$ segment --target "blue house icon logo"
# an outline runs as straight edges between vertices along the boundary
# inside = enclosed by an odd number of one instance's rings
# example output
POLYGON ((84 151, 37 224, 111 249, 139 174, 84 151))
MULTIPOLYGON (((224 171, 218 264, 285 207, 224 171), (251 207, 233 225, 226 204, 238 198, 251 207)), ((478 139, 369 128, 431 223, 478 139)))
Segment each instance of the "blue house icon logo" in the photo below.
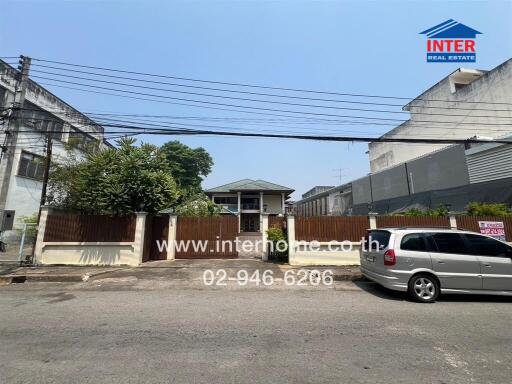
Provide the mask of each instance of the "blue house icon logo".
POLYGON ((451 19, 419 33, 427 36, 427 62, 476 62, 476 36, 482 33, 452 19, 451 19))

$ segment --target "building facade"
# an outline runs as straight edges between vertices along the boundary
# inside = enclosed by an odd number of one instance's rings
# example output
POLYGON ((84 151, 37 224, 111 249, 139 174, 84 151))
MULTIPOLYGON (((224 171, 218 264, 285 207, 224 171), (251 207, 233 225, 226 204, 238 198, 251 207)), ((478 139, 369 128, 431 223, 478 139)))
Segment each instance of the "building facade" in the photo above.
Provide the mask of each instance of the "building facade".
MULTIPOLYGON (((72 151, 75 156, 82 156, 84 150, 92 145, 104 146, 109 144, 104 140, 104 129, 74 108, 32 80, 28 80, 25 101, 21 109, 21 126, 17 133, 17 138, 6 147, 2 153, 0 164, 0 212, 9 212, 14 215, 14 222, 18 224, 24 216, 30 216, 38 212, 41 198, 46 141, 49 134, 52 139, 52 162, 63 161, 72 151), (9 155, 13 158, 10 167, 8 159, 9 155)), ((5 146, 9 142, 6 137, 13 128, 12 110, 15 92, 19 77, 19 71, 0 60, 0 105, 1 122, 0 142, 5 146)))
MULTIPOLYGON (((512 58, 489 71, 461 68, 455 71, 421 94, 402 108, 411 113, 411 118, 382 136, 386 138, 403 137, 457 138, 468 139, 475 136, 492 139, 501 138, 510 135, 512 128, 510 124, 512 117, 512 58)), ((370 172, 375 173, 448 146, 448 144, 423 144, 377 142, 369 144, 370 172)))
POLYGON ((273 183, 262 180, 244 179, 217 187, 205 190, 206 195, 210 197, 213 202, 223 207, 225 213, 238 216, 239 220, 239 232, 261 232, 262 215, 266 214, 270 216, 285 215, 286 211, 286 203, 290 196, 294 191, 293 189, 273 183))
MULTIPOLYGON (((369 152, 371 173, 342 186, 318 193, 306 194, 295 205, 296 214, 305 216, 351 214, 366 214, 371 211, 382 214, 402 212, 411 208, 434 209, 441 205, 455 211, 463 211, 468 203, 473 201, 512 204, 512 145, 491 143, 465 145, 376 142, 369 144, 369 152)), ((386 138, 402 137, 417 137, 467 139, 476 137, 484 140, 503 139, 512 140, 512 58, 490 71, 486 71, 461 68, 446 77, 405 106, 404 110, 411 112, 411 118, 382 136, 386 138)))

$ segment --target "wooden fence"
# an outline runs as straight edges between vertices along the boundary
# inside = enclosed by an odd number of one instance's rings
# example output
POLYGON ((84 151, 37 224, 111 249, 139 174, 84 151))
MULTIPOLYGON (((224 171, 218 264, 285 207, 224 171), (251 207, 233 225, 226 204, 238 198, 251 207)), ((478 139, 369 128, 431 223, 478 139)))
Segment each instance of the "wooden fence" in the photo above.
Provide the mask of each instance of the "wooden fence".
POLYGON ((190 217, 178 217, 176 233, 176 241, 184 247, 188 242, 188 249, 176 249, 176 258, 181 259, 225 258, 236 258, 238 255, 235 242, 238 232, 238 217, 229 215, 231 216, 207 217, 192 218, 190 217), (222 247, 223 242, 231 242, 231 248, 225 243, 223 250, 222 247), (200 247, 201 244, 208 246, 200 247), (195 243, 196 249, 193 248, 195 243))
POLYGON ((44 242, 133 242, 135 237, 136 217, 132 215, 126 216, 86 215, 70 214, 48 214, 44 236, 44 242))
POLYGON ((420 216, 376 216, 376 223, 378 228, 387 227, 429 227, 450 228, 450 223, 448 217, 420 216))
POLYGON ((482 216, 456 216, 456 223, 458 228, 476 232, 480 232, 478 221, 494 221, 503 222, 504 224, 506 239, 508 242, 512 241, 512 217, 504 217, 482 216))
POLYGON ((369 220, 367 216, 319 216, 315 217, 295 217, 295 236, 296 240, 307 241, 313 241, 326 242, 335 240, 340 241, 348 240, 351 241, 360 241, 369 227, 369 220))
POLYGON ((286 217, 282 216, 274 215, 268 217, 268 227, 271 228, 279 228, 284 230, 286 227, 286 217))
POLYGON ((169 226, 169 216, 167 215, 158 216, 148 215, 146 219, 143 256, 143 261, 165 260, 167 257, 167 249, 161 245, 168 242, 169 226))

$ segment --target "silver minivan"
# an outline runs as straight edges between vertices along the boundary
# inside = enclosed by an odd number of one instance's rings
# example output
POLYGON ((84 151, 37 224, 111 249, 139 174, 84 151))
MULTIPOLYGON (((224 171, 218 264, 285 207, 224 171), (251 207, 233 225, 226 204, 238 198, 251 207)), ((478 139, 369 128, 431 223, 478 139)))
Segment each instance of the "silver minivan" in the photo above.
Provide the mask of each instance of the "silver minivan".
POLYGON ((363 275, 385 287, 394 290, 408 292, 413 299, 422 302, 434 302, 441 293, 462 293, 512 295, 512 247, 506 243, 484 235, 463 230, 424 228, 383 228, 368 231, 360 254, 361 270, 363 275))

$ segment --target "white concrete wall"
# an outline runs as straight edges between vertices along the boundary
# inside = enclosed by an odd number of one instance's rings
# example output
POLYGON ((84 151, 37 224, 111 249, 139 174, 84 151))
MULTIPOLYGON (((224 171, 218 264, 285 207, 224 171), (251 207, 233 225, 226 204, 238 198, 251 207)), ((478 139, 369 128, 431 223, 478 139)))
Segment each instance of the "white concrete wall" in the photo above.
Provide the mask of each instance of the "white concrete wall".
MULTIPOLYGON (((385 137, 416 137, 452 139, 466 139, 475 135, 495 138, 504 137, 512 132, 511 126, 488 125, 509 121, 512 117, 512 110, 503 105, 483 104, 468 104, 461 101, 468 101, 502 103, 509 103, 512 99, 512 58, 485 74, 466 86, 453 92, 453 79, 459 76, 470 77, 472 73, 455 72, 419 96, 417 100, 413 100, 408 107, 411 112, 420 113, 411 115, 410 120, 385 134, 385 137), (433 108, 438 106, 465 109, 455 109, 433 108), (482 123, 473 125, 465 124, 469 122, 482 123), (446 100, 446 102, 430 101, 424 100, 446 100), (438 122, 450 122, 442 125, 438 122), (483 107, 487 110, 478 110, 483 107), (423 121, 433 122, 431 124, 423 121)), ((450 144, 435 145, 431 144, 387 143, 370 143, 369 148, 370 168, 372 173, 385 169, 442 148, 450 144)))
POLYGON ((356 265, 360 265, 360 255, 361 243, 351 243, 352 249, 346 251, 340 250, 336 251, 330 250, 327 243, 320 243, 318 249, 312 250, 300 250, 302 247, 295 251, 293 257, 289 261, 290 265, 294 265, 298 266, 303 265, 328 265, 337 266, 356 265))
POLYGON ((40 259, 37 260, 38 264, 43 264, 86 265, 128 265, 135 266, 139 265, 142 261, 134 252, 134 246, 131 244, 125 244, 121 243, 115 244, 105 244, 94 245, 86 243, 46 243, 43 247, 43 252, 40 259))

